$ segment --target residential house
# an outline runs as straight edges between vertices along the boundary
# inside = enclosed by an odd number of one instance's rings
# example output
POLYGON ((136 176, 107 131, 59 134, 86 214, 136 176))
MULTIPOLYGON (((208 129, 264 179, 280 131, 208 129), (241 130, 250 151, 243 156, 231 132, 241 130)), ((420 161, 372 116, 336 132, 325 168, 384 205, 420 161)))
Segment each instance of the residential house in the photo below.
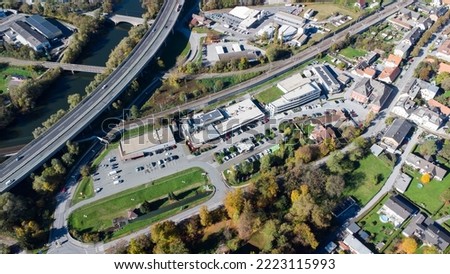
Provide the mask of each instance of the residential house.
POLYGON ((320 143, 327 139, 336 139, 336 135, 335 132, 332 127, 325 127, 324 125, 319 123, 319 124, 316 125, 311 133, 310 138, 318 143, 320 143))
POLYGON ((430 100, 428 100, 427 104, 428 102, 429 107, 433 108, 438 108, 443 115, 448 116, 450 115, 450 108, 433 99, 430 100))
MULTIPOLYGON (((430 19, 434 21, 436 21, 441 17, 447 12, 448 8, 447 6, 441 6, 433 9, 430 14, 430 19)), ((447 5, 449 5, 450 3, 450 1, 448 0, 444 0, 444 3, 447 5), (447 2, 449 3, 446 3, 447 2)))
POLYGON ((351 97, 358 102, 365 104, 369 104, 370 108, 374 113, 378 113, 381 109, 385 103, 392 91, 392 88, 381 82, 372 79, 364 78, 355 84, 353 89, 351 93, 351 97))
POLYGON ((408 56, 409 52, 412 47, 412 45, 407 42, 401 42, 397 44, 394 49, 394 55, 395 55, 404 59, 408 56))
POLYGON ((386 83, 390 84, 394 82, 396 78, 400 75, 400 69, 397 67, 386 67, 381 73, 378 77, 379 80, 386 83))
POLYGON ((439 58, 450 62, 450 39, 447 39, 438 49, 436 55, 439 58))
POLYGON ((414 217, 402 233, 406 237, 415 237, 421 240, 424 244, 437 247, 442 253, 450 244, 450 232, 448 231, 432 219, 423 213, 419 213, 414 217))
POLYGON ((427 108, 421 107, 419 107, 410 114, 409 119, 418 125, 426 129, 433 131, 437 131, 442 124, 444 120, 439 116, 441 115, 427 108))
POLYGON ((407 119, 412 112, 414 111, 415 107, 415 101, 411 100, 407 94, 402 94, 392 109, 391 112, 400 117, 407 119))
POLYGON ((408 93, 411 99, 412 99, 416 98, 420 91, 421 98, 425 100, 429 100, 435 97, 439 90, 439 87, 430 83, 417 78, 412 78, 412 80, 408 81, 407 86, 406 84, 405 89, 408 93))
POLYGON ((446 72, 450 73, 450 65, 446 64, 441 62, 439 65, 438 75, 439 74, 445 72, 446 72))
POLYGON ((391 68, 395 67, 399 67, 402 61, 402 58, 398 56, 391 54, 390 54, 384 64, 386 65, 384 66, 391 68))
POLYGON ((374 78, 376 76, 377 72, 376 70, 371 67, 366 67, 363 69, 356 69, 352 71, 353 74, 361 77, 370 78, 374 78))
POLYGON ((422 31, 419 27, 415 27, 409 31, 404 37, 402 41, 410 44, 411 46, 416 44, 421 37, 422 31))
POLYGON ((430 17, 425 17, 427 18, 420 18, 417 25, 422 31, 426 31, 427 30, 432 26, 434 22, 433 21, 430 17))
POLYGON ((410 153, 406 159, 404 163, 418 170, 422 174, 428 173, 432 178, 433 178, 437 180, 442 181, 445 176, 447 172, 446 170, 412 153, 410 153))
POLYGON ((406 120, 402 118, 397 118, 392 124, 386 132, 382 138, 382 142, 384 143, 395 150, 396 149, 401 146, 401 145, 413 127, 411 123, 406 120))
POLYGON ((420 14, 412 10, 406 8, 402 8, 401 10, 400 8, 399 14, 404 18, 402 19, 408 20, 413 19, 411 20, 417 21, 419 19, 420 15, 420 14))
POLYGON ((401 226, 405 220, 407 220, 410 216, 415 214, 418 212, 418 208, 402 196, 400 195, 396 195, 390 197, 380 209, 377 213, 386 216, 390 222, 394 224, 397 227, 401 226))

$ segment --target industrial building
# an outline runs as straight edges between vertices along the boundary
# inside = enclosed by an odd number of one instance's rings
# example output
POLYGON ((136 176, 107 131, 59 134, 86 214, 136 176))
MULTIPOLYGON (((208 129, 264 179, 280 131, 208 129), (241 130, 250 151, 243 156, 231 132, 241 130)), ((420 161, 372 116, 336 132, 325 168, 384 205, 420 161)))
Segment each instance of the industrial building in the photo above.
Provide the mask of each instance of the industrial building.
POLYGON ((299 74, 296 74, 278 83, 277 86, 284 94, 281 98, 270 103, 266 107, 272 116, 278 113, 297 107, 319 98, 321 93, 321 90, 318 84, 310 79, 304 78, 299 74))
POLYGON ((305 20, 302 18, 298 16, 293 15, 285 12, 277 12, 274 17, 274 21, 279 24, 282 25, 287 25, 300 29, 304 27, 305 25, 305 20))
POLYGON ((238 19, 239 23, 238 28, 245 30, 254 26, 260 21, 263 15, 261 11, 259 10, 251 9, 247 7, 243 6, 237 6, 230 11, 229 14, 237 19, 238 19))
POLYGON ((41 34, 49 40, 62 36, 62 31, 52 24, 47 20, 41 16, 39 15, 33 15, 25 19, 25 22, 29 24, 32 28, 41 34))
POLYGON ((50 48, 50 44, 48 40, 42 35, 34 30, 26 23, 21 21, 18 21, 11 24, 9 31, 5 32, 5 41, 12 44, 16 44, 19 43, 25 46, 28 46, 35 50, 39 52, 45 50, 46 48, 50 48))
POLYGON ((149 132, 147 132, 142 135, 132 138, 120 141, 119 146, 119 151, 121 159, 125 161, 139 158, 143 157, 147 154, 155 152, 172 146, 176 144, 174 136, 172 130, 168 127, 163 127, 163 128, 149 132))
POLYGON ((318 65, 311 68, 314 74, 318 77, 318 80, 320 84, 328 93, 332 94, 341 92, 341 84, 331 72, 329 68, 325 65, 318 65))

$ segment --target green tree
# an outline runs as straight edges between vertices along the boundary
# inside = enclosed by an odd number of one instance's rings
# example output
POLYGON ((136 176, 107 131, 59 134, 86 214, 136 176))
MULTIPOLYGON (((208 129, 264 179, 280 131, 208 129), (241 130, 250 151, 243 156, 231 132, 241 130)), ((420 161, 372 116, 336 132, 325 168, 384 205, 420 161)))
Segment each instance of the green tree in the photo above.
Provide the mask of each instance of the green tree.
POLYGON ((87 165, 83 165, 80 169, 80 174, 85 178, 90 176, 91 171, 89 166, 87 165))
POLYGON ((139 108, 135 105, 132 105, 130 109, 130 118, 133 120, 138 119, 140 116, 140 112, 139 108))
POLYGON ((428 156, 435 155, 437 151, 437 146, 434 140, 428 140, 419 145, 419 152, 423 157, 428 156))
POLYGON ((353 169, 353 165, 351 161, 348 160, 346 156, 342 152, 338 151, 330 155, 329 159, 327 160, 326 164, 329 170, 334 173, 341 174, 341 175, 349 172, 353 169))
POLYGON ((219 79, 215 81, 214 84, 214 92, 217 92, 223 89, 224 88, 224 84, 222 80, 219 79))

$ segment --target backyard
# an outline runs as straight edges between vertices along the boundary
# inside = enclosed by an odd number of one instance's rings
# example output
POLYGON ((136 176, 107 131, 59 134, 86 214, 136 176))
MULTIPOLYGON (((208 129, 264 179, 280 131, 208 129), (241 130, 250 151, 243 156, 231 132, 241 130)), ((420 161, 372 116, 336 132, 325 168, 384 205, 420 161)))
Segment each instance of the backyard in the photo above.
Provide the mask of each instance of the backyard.
POLYGON ((399 231, 395 229, 394 225, 390 222, 384 223, 380 220, 380 216, 377 212, 383 205, 388 198, 388 196, 385 196, 371 211, 360 220, 358 221, 358 225, 366 232, 370 235, 370 241, 375 245, 381 242, 385 243, 386 247, 393 239, 395 239, 399 231))
POLYGON ((407 170, 407 172, 413 179, 409 187, 405 193, 406 196, 415 203, 422 208, 427 211, 432 215, 434 215, 440 210, 444 203, 440 198, 440 194, 450 187, 450 177, 448 174, 441 182, 436 180, 432 180, 427 184, 423 184, 420 182, 421 174, 416 171, 407 170))
POLYGON ((205 184, 205 177, 201 174, 205 171, 199 168, 193 168, 156 180, 147 184, 136 187, 105 198, 82 207, 74 211, 69 218, 69 227, 78 231, 101 231, 112 227, 112 219, 119 217, 124 217, 128 210, 132 210, 136 208, 145 201, 152 201, 165 197, 170 193, 177 194, 174 192, 184 192, 189 189, 196 188, 205 184))
POLYGON ((346 180, 347 186, 345 192, 346 195, 354 196, 361 206, 365 205, 382 187, 389 176, 392 170, 381 160, 372 154, 371 154, 359 162, 359 166, 352 172, 347 176, 346 180))
POLYGON ((351 47, 347 47, 347 48, 342 49, 339 53, 344 56, 350 59, 354 59, 356 58, 365 56, 367 52, 364 50, 359 49, 351 47))

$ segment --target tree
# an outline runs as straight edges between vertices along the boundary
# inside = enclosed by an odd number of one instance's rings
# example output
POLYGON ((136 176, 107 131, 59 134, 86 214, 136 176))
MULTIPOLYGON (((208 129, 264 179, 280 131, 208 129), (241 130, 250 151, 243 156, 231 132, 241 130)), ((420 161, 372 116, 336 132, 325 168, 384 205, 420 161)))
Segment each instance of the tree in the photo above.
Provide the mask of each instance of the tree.
POLYGON ((82 99, 80 94, 76 93, 77 94, 72 94, 68 96, 68 99, 69 109, 73 109, 80 103, 82 99))
POLYGON ((395 119, 395 117, 391 116, 390 116, 386 118, 385 123, 385 124, 389 126, 390 125, 392 124, 395 119))
POLYGON ((423 249, 423 254, 439 254, 439 253, 438 249, 434 246, 425 246, 423 249))
POLYGON ((398 248, 398 251, 404 253, 408 254, 412 254, 416 252, 418 246, 416 241, 414 238, 408 237, 403 239, 398 248))
POLYGON ((216 92, 222 90, 224 88, 224 84, 222 80, 219 79, 215 81, 214 84, 214 92, 216 92))
POLYGON ((201 207, 199 213, 200 220, 200 224, 205 227, 210 226, 212 223, 212 217, 207 207, 205 205, 201 207))
POLYGON ((361 134, 361 130, 356 128, 353 126, 346 126, 343 131, 342 136, 350 142, 352 141, 361 134))
POLYGON ((239 70, 243 70, 247 69, 249 64, 248 63, 248 59, 244 57, 242 57, 239 62, 238 66, 239 70))
POLYGON ((130 118, 133 120, 138 119, 140 116, 140 112, 139 108, 135 105, 132 105, 130 109, 130 118))
POLYGON ((239 238, 246 241, 249 240, 255 229, 255 225, 256 217, 253 211, 252 210, 250 203, 247 201, 244 206, 242 213, 239 217, 237 222, 237 226, 238 236, 239 238))
POLYGON ((188 251, 184 243, 180 237, 180 232, 176 225, 173 221, 165 221, 156 224, 151 227, 151 231, 150 235, 152 240, 155 245, 153 251, 154 253, 159 254, 174 254, 187 253, 188 251))
POLYGON ((132 239, 131 240, 127 249, 128 254, 147 254, 151 252, 153 248, 153 244, 151 240, 149 235, 145 235, 145 234, 132 239))
POLYGON ((312 146, 308 145, 306 145, 299 148, 295 151, 295 160, 298 162, 304 163, 305 164, 311 162, 314 158, 315 154, 313 149, 312 146))
POLYGON ((332 197, 340 197, 345 187, 345 182, 342 176, 336 175, 332 175, 327 178, 327 180, 325 184, 325 190, 328 195, 332 197))
POLYGON ((330 171, 334 173, 341 174, 341 175, 346 173, 352 170, 353 168, 353 163, 347 159, 347 157, 342 153, 343 152, 337 151, 330 155, 330 156, 326 163, 327 166, 330 171))
POLYGON ((268 170, 273 166, 274 162, 274 155, 270 154, 268 154, 264 156, 260 159, 260 169, 263 170, 268 170))
POLYGON ((437 146, 434 140, 428 140, 419 145, 419 152, 422 156, 426 157, 427 156, 435 155, 437 151, 437 146))
POLYGON ((301 185, 301 186, 298 197, 295 197, 292 193, 291 195, 291 199, 296 201, 293 203, 289 212, 292 216, 293 222, 296 223, 301 223, 306 221, 310 218, 311 214, 312 211, 315 205, 314 201, 310 193, 309 194, 308 186, 306 185, 301 185))
POLYGON ((316 238, 310 227, 306 224, 304 223, 300 223, 295 226, 294 231, 295 234, 298 235, 298 239, 302 245, 306 246, 310 246, 312 249, 316 249, 318 247, 319 243, 316 238))
POLYGON ((375 118, 376 116, 374 112, 372 111, 370 111, 367 115, 365 120, 364 122, 364 126, 367 127, 368 127, 375 118))
POLYGON ((441 193, 440 197, 442 201, 446 204, 449 204, 450 202, 450 188, 447 188, 446 190, 441 193))
POLYGON ((17 238, 22 246, 26 248, 31 249, 35 248, 40 245, 45 241, 45 233, 40 227, 37 222, 33 221, 23 221, 20 226, 15 228, 15 233, 17 238))
POLYGON ((235 189, 227 193, 225 197, 224 204, 226 210, 228 215, 231 219, 236 220, 238 219, 242 211, 244 204, 244 198, 242 190, 239 188, 240 189, 235 189))
POLYGON ((430 181, 431 180, 430 175, 429 173, 424 173, 421 177, 421 182, 424 184, 428 184, 430 181))
POLYGON ((86 165, 83 165, 80 169, 80 173, 83 177, 87 177, 90 176, 90 167, 86 165))
POLYGON ((23 197, 15 195, 9 192, 5 192, 2 194, 0 194, 0 227, 1 231, 12 231, 13 227, 19 224, 23 220, 29 218, 32 211, 28 207, 27 203, 23 197))
POLYGON ((73 142, 69 140, 69 141, 66 142, 66 146, 68 150, 69 153, 73 155, 78 155, 79 153, 79 147, 78 143, 74 142, 73 142))

